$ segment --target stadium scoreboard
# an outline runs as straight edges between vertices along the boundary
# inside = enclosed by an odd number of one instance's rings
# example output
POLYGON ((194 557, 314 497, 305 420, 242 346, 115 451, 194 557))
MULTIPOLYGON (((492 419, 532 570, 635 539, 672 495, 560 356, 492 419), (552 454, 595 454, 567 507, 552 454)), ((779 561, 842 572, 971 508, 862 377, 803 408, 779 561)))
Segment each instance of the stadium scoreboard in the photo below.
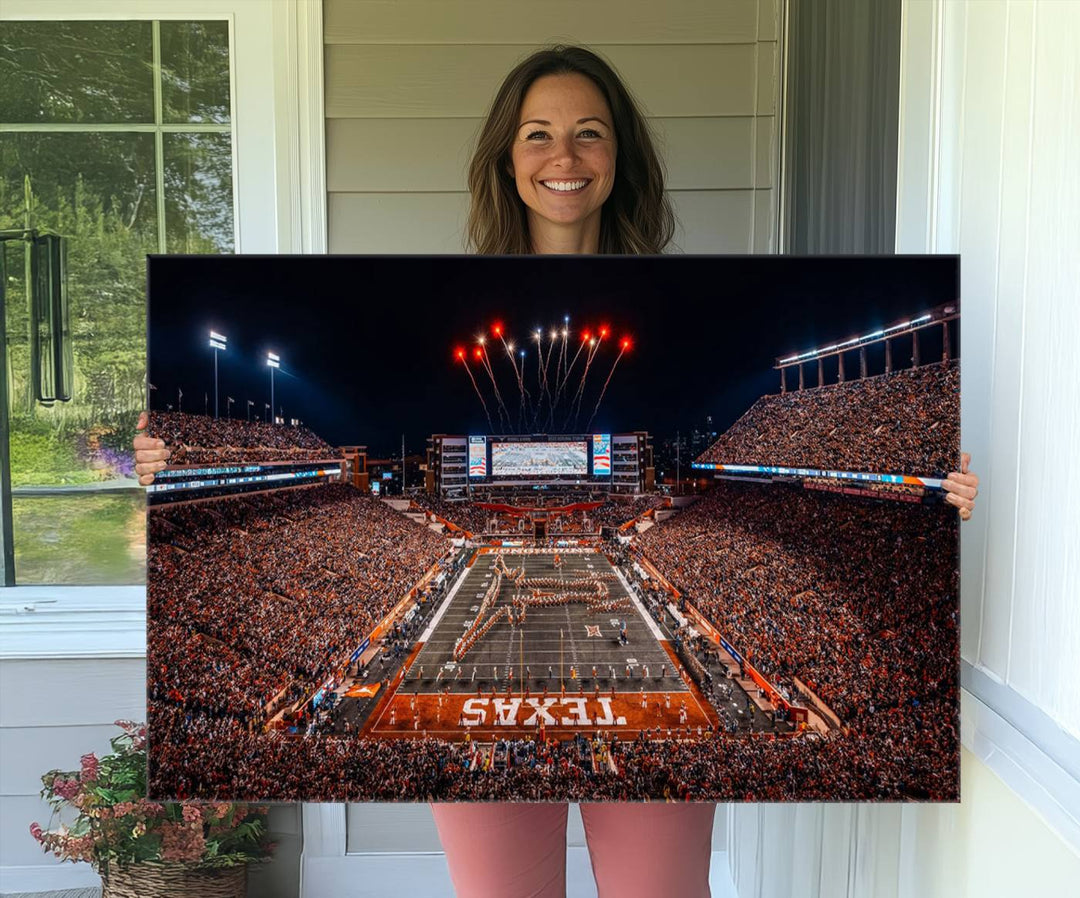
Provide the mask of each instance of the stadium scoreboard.
POLYGON ((428 439, 429 490, 450 497, 466 497, 476 492, 519 489, 523 487, 578 487, 636 494, 646 488, 647 473, 651 471, 652 451, 647 432, 626 433, 501 435, 497 434, 471 435, 436 434, 428 439))

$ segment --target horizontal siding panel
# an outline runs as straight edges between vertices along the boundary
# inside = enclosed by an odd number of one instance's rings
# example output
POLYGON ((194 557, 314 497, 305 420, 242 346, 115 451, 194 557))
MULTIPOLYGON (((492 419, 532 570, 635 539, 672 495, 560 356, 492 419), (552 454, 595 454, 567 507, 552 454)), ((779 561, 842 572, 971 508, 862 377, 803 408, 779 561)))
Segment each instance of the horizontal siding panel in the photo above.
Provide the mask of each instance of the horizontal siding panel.
POLYGON ((775 170, 778 151, 775 136, 775 118, 771 116, 758 116, 756 120, 756 131, 754 151, 755 156, 753 185, 757 188, 770 188, 775 186, 775 170))
POLYGON ((745 254, 751 251, 752 215, 755 190, 735 190, 731 191, 671 191, 671 196, 678 221, 675 240, 678 250, 687 254, 745 254))
MULTIPOLYGON (((331 194, 329 198, 329 232, 331 236, 330 252, 337 254, 439 254, 464 252, 462 237, 468 202, 468 193, 365 193, 331 194)), ((678 250, 687 253, 747 253, 751 251, 752 213, 755 191, 749 190, 670 191, 678 222, 675 240, 678 250)))
POLYGON ((780 59, 778 49, 779 45, 775 42, 763 42, 756 45, 757 50, 756 95, 756 106, 755 110, 757 115, 774 115, 778 114, 777 105, 779 94, 779 67, 780 59))
POLYGON ((757 0, 756 4, 758 11, 757 40, 762 41, 777 41, 779 32, 780 5, 778 0, 757 0))
POLYGON ((3 796, 0 802, 0 868, 11 866, 28 866, 53 863, 52 855, 46 855, 30 834, 29 827, 32 822, 38 822, 44 828, 48 828, 51 812, 50 806, 36 795, 3 796))
POLYGON ((364 193, 330 194, 328 205, 330 252, 341 254, 440 254, 464 252, 463 234, 468 205, 468 193, 398 193, 382 194, 364 193))
POLYGON ((659 145, 658 149, 667 167, 668 175, 666 186, 669 190, 726 189, 753 187, 752 117, 730 118, 676 118, 654 119, 650 122, 657 135, 659 145))
MULTIPOLYGON (((410 119, 379 118, 375 119, 335 119, 327 122, 327 180, 329 192, 397 192, 420 191, 454 192, 466 190, 466 173, 482 118, 432 118, 410 119)), ((771 157, 772 119, 765 117, 758 121, 757 164, 754 160, 753 117, 723 118, 670 118, 650 120, 656 136, 658 151, 667 165, 669 189, 725 189, 772 186, 769 162, 771 157)))
POLYGON ((760 189, 755 191, 754 203, 755 205, 754 222, 753 253, 776 253, 778 240, 778 224, 777 191, 770 189, 760 189))
POLYGON ((346 852, 382 852, 407 850, 413 852, 441 852, 442 848, 429 803, 373 803, 369 804, 348 804, 346 811, 346 852))
POLYGON ((88 724, 108 724, 117 719, 146 720, 146 667, 144 659, 74 659, 70 660, 0 660, 0 680, 3 700, 0 704, 0 727, 66 726, 88 724))
POLYGON ((328 119, 326 131, 327 187, 329 192, 410 191, 458 192, 466 190, 466 171, 482 118, 373 119, 328 119))
MULTIPOLYGON (((528 54, 519 47, 506 45, 474 46, 326 46, 326 118, 357 117, 483 117, 497 87, 514 64, 528 54)), ((752 115, 763 103, 755 96, 754 71, 755 44, 733 45, 599 46, 595 48, 610 59, 643 104, 648 114, 659 117, 752 115)), ((763 114, 773 114, 771 97, 763 114)), ((775 57, 775 52, 762 51, 762 56, 775 57)))
POLYGON ((41 788, 40 776, 50 769, 79 770, 81 755, 94 751, 99 756, 111 752, 109 740, 122 732, 110 723, 81 726, 45 726, 0 728, 0 758, 4 759, 0 767, 0 795, 36 795, 41 788))
POLYGON ((759 24, 757 0, 673 0, 662 5, 650 0, 606 0, 583 3, 578 0, 549 0, 541 7, 525 0, 490 0, 483 2, 449 3, 444 0, 326 0, 324 7, 324 31, 327 44, 522 44, 533 46, 550 43, 609 44, 733 43, 754 41, 759 24), (572 30, 558 30, 559 25, 546 23, 566 23, 572 30))

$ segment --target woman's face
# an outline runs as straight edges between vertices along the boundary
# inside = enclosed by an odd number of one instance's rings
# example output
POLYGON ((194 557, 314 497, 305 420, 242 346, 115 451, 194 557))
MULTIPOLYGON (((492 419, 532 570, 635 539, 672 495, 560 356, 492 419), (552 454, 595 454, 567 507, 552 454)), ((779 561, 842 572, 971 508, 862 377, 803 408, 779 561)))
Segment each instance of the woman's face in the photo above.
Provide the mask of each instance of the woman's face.
POLYGON ((554 226, 561 229, 591 225, 598 229, 602 206, 611 193, 615 176, 616 144, 613 118, 602 93, 588 77, 577 74, 545 75, 534 82, 525 95, 519 114, 519 123, 511 149, 511 167, 519 195, 529 211, 530 232, 536 237, 537 228, 554 226))

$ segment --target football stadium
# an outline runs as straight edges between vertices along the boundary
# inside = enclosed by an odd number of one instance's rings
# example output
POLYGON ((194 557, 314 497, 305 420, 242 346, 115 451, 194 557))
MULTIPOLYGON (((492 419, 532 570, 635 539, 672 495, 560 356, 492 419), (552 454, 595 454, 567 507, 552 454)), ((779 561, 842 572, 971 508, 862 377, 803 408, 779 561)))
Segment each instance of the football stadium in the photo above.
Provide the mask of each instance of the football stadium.
MULTIPOLYGON (((148 687, 151 797, 345 801, 428 800, 958 800, 958 576, 956 519, 939 486, 959 456, 958 300, 887 318, 866 309, 848 317, 815 345, 772 345, 759 391, 692 458, 680 459, 693 488, 659 472, 655 411, 633 405, 643 379, 681 375, 625 360, 640 342, 605 323, 577 332, 567 314, 549 332, 490 317, 449 350, 441 377, 476 405, 453 433, 434 412, 418 411, 418 427, 431 419, 422 460, 410 485, 402 449, 400 490, 386 492, 379 459, 364 445, 330 439, 269 403, 265 415, 210 412, 152 398, 149 433, 166 441, 173 455, 148 492, 148 687), (534 345, 527 356, 509 338, 515 329, 534 345), (616 421, 603 403, 621 390, 616 421)), ((151 351, 150 379, 161 386, 169 376, 151 351)), ((306 385, 292 384, 291 404, 302 409, 306 385)), ((213 352, 229 352, 229 338, 215 330, 213 352)))

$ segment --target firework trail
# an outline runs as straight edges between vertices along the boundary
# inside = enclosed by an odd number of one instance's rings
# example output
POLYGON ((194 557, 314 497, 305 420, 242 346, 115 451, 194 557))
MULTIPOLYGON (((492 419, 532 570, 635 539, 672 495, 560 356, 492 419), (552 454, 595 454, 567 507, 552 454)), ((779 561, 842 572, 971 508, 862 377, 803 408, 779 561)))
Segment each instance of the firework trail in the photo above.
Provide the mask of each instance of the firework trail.
MULTIPOLYGON (((526 384, 527 351, 508 338, 500 322, 491 327, 491 335, 498 338, 509 359, 519 394, 517 424, 501 391, 484 335, 478 337, 472 351, 476 362, 487 374, 495 396, 499 425, 507 433, 541 432, 557 426, 557 419, 566 414, 561 427, 564 433, 571 424, 575 429, 580 421, 593 364, 600 365, 598 354, 610 335, 610 328, 605 324, 596 331, 585 331, 575 352, 571 355, 569 345, 569 316, 565 316, 563 330, 553 329, 545 355, 543 330, 531 334, 537 345, 537 391, 534 396, 526 384), (571 379, 583 352, 585 356, 584 366, 577 384, 571 389, 571 379)), ((603 383, 587 425, 591 428, 622 357, 631 346, 629 337, 625 337, 603 383)), ((495 431, 491 410, 468 359, 468 349, 455 350, 457 359, 462 362, 483 408, 490 430, 495 431)))
POLYGON ((591 344, 589 353, 587 354, 585 368, 583 372, 582 379, 576 397, 576 409, 573 420, 575 429, 581 412, 581 405, 584 395, 587 378, 592 362, 598 353, 603 340, 607 335, 607 329, 602 327, 595 342, 591 344))
POLYGON ((549 419, 552 424, 554 420, 555 408, 558 403, 559 397, 561 371, 566 359, 566 346, 568 335, 568 329, 564 327, 561 333, 562 337, 562 343, 561 352, 557 351, 556 356, 555 388, 552 394, 551 409, 549 419))
POLYGON ((537 372, 538 394, 536 406, 532 411, 532 419, 531 428, 534 432, 537 430, 540 411, 543 405, 544 397, 543 360, 543 330, 538 330, 536 334, 537 338, 537 372))
POLYGON ((515 360, 513 344, 508 345, 508 355, 518 383, 520 400, 517 430, 514 432, 523 432, 528 422, 528 418, 532 409, 532 397, 524 383, 525 371, 525 351, 520 349, 520 368, 515 360))
POLYGON ((480 390, 473 374, 470 368, 464 350, 458 350, 458 357, 462 362, 477 395, 480 400, 487 418, 490 430, 494 431, 493 425, 489 410, 485 400, 480 390))
POLYGON ((562 383, 558 388, 559 392, 565 389, 569 381, 570 375, 582 350, 588 341, 589 337, 587 332, 586 332, 570 364, 566 369, 562 383))
POLYGON ((509 427, 510 416, 502 399, 492 368, 486 349, 486 344, 481 341, 481 349, 484 366, 492 383, 494 391, 498 404, 498 408, 501 426, 503 419, 503 413, 506 412, 507 427, 509 427))
POLYGON ((558 331, 552 330, 552 340, 544 367, 544 385, 545 391, 548 397, 548 414, 545 420, 545 430, 554 415, 554 396, 551 390, 549 379, 549 371, 552 354, 558 356, 556 345, 558 338, 558 331))
POLYGON ((605 381, 593 412, 584 430, 588 431, 598 411, 616 367, 625 352, 629 346, 629 340, 624 339, 619 352, 605 381))

